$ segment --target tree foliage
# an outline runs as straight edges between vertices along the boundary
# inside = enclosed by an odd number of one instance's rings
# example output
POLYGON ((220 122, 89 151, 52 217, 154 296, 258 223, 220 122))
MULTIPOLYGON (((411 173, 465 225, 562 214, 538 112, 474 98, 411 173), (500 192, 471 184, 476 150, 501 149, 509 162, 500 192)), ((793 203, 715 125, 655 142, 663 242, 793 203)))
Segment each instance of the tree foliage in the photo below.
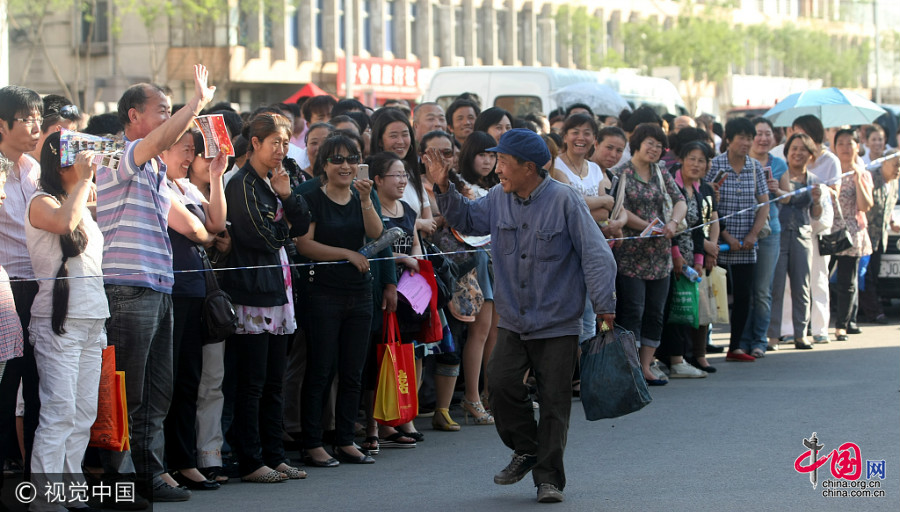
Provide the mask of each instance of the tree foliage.
MULTIPOLYGON (((584 58, 576 60, 576 65, 589 69, 606 66, 639 68, 649 74, 657 67, 677 66, 684 80, 719 82, 748 62, 756 62, 764 74, 824 79, 826 85, 842 87, 859 87, 867 73, 872 45, 870 37, 860 37, 848 42, 846 36, 836 37, 815 28, 788 24, 778 27, 762 24, 743 26, 732 24, 725 15, 736 3, 732 0, 708 1, 702 11, 697 12, 691 0, 685 0, 680 13, 669 27, 663 28, 655 18, 646 18, 622 24, 623 55, 611 48, 602 56, 602 50, 591 44, 588 34, 597 32, 596 24, 603 21, 590 15, 585 8, 559 7, 556 18, 561 47, 575 49, 577 54, 589 54, 584 58)), ((900 52, 900 37, 886 39, 882 46, 900 52)))

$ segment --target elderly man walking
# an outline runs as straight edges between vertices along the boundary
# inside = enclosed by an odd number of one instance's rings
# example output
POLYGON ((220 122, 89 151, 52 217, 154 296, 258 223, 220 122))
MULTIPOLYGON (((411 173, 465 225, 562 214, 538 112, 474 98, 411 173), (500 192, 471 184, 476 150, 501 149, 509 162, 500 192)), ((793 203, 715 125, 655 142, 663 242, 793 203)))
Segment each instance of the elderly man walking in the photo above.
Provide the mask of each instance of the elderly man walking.
POLYGON ((589 296, 599 319, 611 326, 614 320, 616 266, 612 253, 579 192, 548 177, 542 167, 552 158, 540 136, 526 129, 513 129, 503 135, 496 147, 487 150, 498 153, 497 174, 501 182, 476 202, 465 199, 450 182, 438 154, 426 153, 423 158, 429 177, 435 185, 436 200, 447 222, 461 232, 474 235, 491 234, 495 285, 495 306, 500 316, 498 342, 486 369, 491 381, 490 400, 500 439, 514 452, 511 463, 494 477, 495 484, 515 484, 532 471, 538 502, 563 502, 565 481, 563 462, 571 405, 571 377, 575 368, 585 294, 589 296), (535 422, 532 403, 523 379, 529 369, 536 379, 540 406, 540 420, 535 422))

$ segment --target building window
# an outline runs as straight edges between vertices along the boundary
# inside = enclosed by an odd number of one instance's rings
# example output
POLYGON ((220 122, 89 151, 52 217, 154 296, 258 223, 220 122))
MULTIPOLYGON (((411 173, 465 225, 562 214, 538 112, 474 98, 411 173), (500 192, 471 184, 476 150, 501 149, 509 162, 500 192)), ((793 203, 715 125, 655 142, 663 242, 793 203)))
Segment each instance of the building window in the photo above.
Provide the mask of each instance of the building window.
POLYGON ((371 54, 372 44, 372 35, 370 15, 372 0, 364 0, 361 2, 360 9, 359 18, 363 28, 362 45, 362 49, 371 54))
POLYGON ((417 25, 416 21, 417 11, 417 5, 416 0, 410 0, 408 3, 408 13, 409 25, 412 31, 412 49, 416 56, 421 60, 424 58, 420 51, 417 51, 420 31, 421 29, 417 25))
POLYGON ((454 10, 453 24, 455 25, 455 50, 454 52, 456 56, 465 56, 464 41, 466 31, 474 29, 465 25, 463 15, 463 10, 462 6, 457 6, 454 10))
POLYGON ((263 37, 263 43, 265 47, 270 48, 274 48, 274 37, 273 32, 272 17, 268 16, 264 16, 263 29, 264 32, 263 37))
POLYGON ((338 11, 336 14, 338 21, 338 43, 340 48, 346 49, 345 40, 345 7, 347 0, 339 0, 337 7, 338 11))
POLYGON ((81 43, 87 43, 89 39, 93 43, 104 43, 109 41, 109 9, 108 0, 98 0, 96 3, 96 12, 87 11, 81 13, 81 43))
POLYGON ((508 10, 504 9, 499 9, 496 13, 496 26, 498 50, 497 54, 499 59, 505 64, 509 64, 511 59, 510 50, 507 43, 508 21, 510 14, 508 10))
POLYGON ((323 48, 323 0, 316 0, 313 7, 313 15, 315 22, 315 44, 316 48, 321 49, 323 48))
POLYGON ((288 4, 286 8, 286 12, 285 14, 289 19, 287 39, 293 48, 299 48, 299 20, 296 7, 292 4, 288 4))
POLYGON ((385 1, 384 18, 384 49, 386 53, 394 53, 394 36, 393 21, 395 14, 396 3, 392 0, 385 1))

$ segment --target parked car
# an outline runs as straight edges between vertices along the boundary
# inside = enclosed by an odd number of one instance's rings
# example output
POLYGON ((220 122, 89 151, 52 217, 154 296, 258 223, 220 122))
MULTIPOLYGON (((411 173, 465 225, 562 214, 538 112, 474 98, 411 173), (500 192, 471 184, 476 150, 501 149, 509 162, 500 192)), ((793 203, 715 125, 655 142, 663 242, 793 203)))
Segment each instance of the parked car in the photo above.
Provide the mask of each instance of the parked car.
MULTIPOLYGON (((900 234, 891 232, 888 239, 888 243, 882 256, 878 277, 878 292, 881 300, 888 305, 893 298, 900 299, 900 234)), ((900 222, 900 200, 894 208, 893 215, 894 222, 900 222)))

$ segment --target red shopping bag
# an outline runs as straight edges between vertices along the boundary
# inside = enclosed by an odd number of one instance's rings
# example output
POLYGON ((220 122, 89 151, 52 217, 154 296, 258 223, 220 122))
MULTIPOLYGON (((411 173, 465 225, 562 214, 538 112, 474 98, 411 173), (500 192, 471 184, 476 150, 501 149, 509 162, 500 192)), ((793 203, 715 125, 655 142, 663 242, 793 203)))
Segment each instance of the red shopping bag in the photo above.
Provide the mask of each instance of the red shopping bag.
POLYGON ((426 279, 432 291, 431 298, 429 305, 430 316, 426 321, 422 322, 420 333, 416 339, 421 343, 434 343, 443 340, 443 329, 437 307, 438 295, 438 290, 437 283, 432 263, 424 259, 418 260, 421 275, 426 279))
POLYGON ((129 432, 125 388, 124 371, 116 371, 115 346, 108 346, 102 353, 101 373, 99 386, 97 416, 95 421, 91 428, 89 446, 101 448, 113 451, 126 451, 130 449, 129 440, 129 432))
POLYGON ((418 415, 418 406, 414 350, 413 344, 401 344, 399 330, 395 312, 385 312, 383 323, 383 343, 378 345, 379 377, 375 396, 374 419, 381 424, 395 427, 412 421, 418 415))

